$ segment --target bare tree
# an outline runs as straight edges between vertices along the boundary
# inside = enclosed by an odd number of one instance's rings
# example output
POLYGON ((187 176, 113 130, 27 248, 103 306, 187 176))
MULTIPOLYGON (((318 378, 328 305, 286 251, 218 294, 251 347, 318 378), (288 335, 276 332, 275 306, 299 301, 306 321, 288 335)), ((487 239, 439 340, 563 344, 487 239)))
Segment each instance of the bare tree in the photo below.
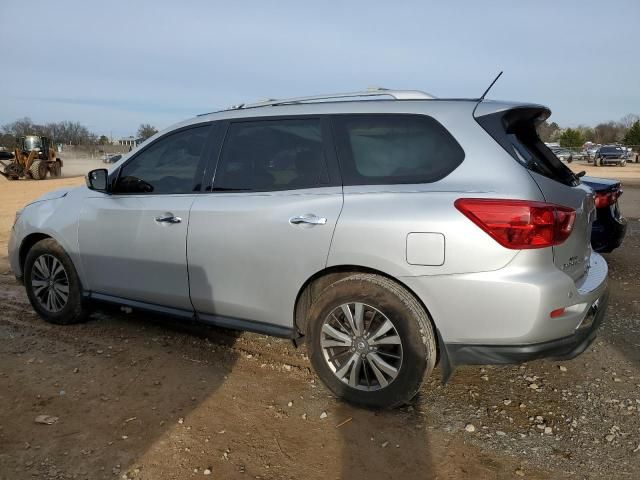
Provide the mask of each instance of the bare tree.
POLYGON ((549 142, 557 140, 558 136, 560 133, 560 128, 556 122, 548 123, 546 120, 537 127, 538 134, 544 142, 549 142))
POLYGON ((145 140, 156 134, 158 131, 155 127, 149 124, 141 124, 138 129, 137 134, 140 139, 145 140))
POLYGON ((91 132, 84 126, 78 122, 67 121, 50 123, 43 125, 39 125, 32 122, 30 118, 26 117, 1 127, 4 133, 13 137, 18 137, 35 134, 49 137, 55 143, 62 143, 71 145, 86 144, 93 144, 97 141, 97 136, 91 132))
POLYGON ((7 134, 17 137, 23 136, 36 133, 37 126, 35 125, 29 117, 24 117, 2 127, 3 131, 7 134))
POLYGON ((639 115, 628 113, 630 114, 628 114, 621 118, 620 123, 625 129, 626 130, 630 129, 633 124, 638 121, 640 121, 640 117, 639 115))

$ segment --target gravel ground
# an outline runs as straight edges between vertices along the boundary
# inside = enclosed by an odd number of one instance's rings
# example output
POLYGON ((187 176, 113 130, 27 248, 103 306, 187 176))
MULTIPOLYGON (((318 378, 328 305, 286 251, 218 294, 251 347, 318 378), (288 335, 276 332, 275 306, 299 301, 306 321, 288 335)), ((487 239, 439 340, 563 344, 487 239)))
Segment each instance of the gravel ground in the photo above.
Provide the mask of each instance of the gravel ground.
MULTIPOLYGON (((471 478, 640 478, 640 221, 633 217, 623 248, 605 256, 610 266, 611 299, 606 321, 596 342, 580 357, 568 362, 538 361, 519 366, 459 368, 448 386, 440 385, 438 368, 412 405, 393 411, 373 412, 354 408, 337 401, 316 381, 303 348, 296 351, 289 342, 252 334, 242 334, 135 313, 127 315, 112 309, 99 312, 86 324, 62 328, 42 323, 30 309, 23 288, 13 280, 4 252, 13 212, 28 200, 61 185, 81 183, 83 179, 7 182, 0 178, 0 200, 6 208, 0 214, 0 422, 0 479, 129 478, 373 478, 471 478)), ((627 179, 621 205, 624 213, 637 207, 629 203, 640 191, 633 178, 627 179)), ((598 170, 599 176, 607 175, 607 167, 598 170)))

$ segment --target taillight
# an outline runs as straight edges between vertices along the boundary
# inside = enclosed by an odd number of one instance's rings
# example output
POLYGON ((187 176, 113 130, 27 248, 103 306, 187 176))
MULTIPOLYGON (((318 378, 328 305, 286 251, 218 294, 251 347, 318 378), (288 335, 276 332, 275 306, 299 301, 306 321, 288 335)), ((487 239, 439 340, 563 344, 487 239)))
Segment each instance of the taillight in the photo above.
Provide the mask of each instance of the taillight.
POLYGON ((609 192, 596 192, 595 199, 595 208, 602 208, 607 207, 614 204, 618 199, 622 193, 622 190, 616 190, 609 192))
POLYGON ((575 220, 575 210, 567 207, 542 202, 518 200, 498 199, 462 198, 455 201, 455 207, 503 246, 510 249, 525 249, 542 248, 560 244, 566 240, 571 233, 575 220))

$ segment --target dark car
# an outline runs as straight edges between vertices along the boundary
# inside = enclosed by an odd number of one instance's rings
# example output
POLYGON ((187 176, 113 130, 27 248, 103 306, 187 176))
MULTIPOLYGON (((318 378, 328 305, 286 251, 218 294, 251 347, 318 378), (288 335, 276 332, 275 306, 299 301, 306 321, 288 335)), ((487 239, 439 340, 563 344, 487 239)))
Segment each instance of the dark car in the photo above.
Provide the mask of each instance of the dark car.
POLYGON ((618 202, 618 198, 622 195, 621 183, 616 180, 583 176, 581 181, 593 189, 596 195, 595 199, 597 215, 592 227, 591 241, 593 249, 600 253, 608 253, 620 246, 626 233, 627 223, 626 219, 621 214, 618 202))
POLYGON ((122 155, 120 154, 106 154, 103 158, 103 162, 106 163, 114 163, 116 162, 122 158, 122 155))
POLYGON ((627 150, 625 147, 614 145, 607 145, 599 148, 596 153, 594 159, 594 164, 597 166, 602 166, 611 163, 617 164, 620 166, 625 166, 629 155, 627 150))

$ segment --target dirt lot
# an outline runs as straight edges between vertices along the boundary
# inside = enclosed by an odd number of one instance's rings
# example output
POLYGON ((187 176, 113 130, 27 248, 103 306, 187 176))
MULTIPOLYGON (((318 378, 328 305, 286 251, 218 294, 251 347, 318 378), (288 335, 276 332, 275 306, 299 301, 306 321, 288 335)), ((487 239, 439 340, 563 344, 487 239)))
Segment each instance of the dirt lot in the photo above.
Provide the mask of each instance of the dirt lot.
POLYGON ((640 166, 596 168, 597 176, 627 175, 621 209, 631 218, 625 246, 606 257, 610 265, 612 298, 606 322, 596 343, 579 358, 566 362, 537 361, 521 366, 459 368, 449 385, 440 386, 438 369, 411 406, 393 411, 373 412, 352 408, 335 400, 312 375, 304 350, 295 350, 289 342, 252 334, 242 334, 135 313, 99 312, 86 324, 62 328, 43 323, 31 310, 22 287, 13 278, 6 259, 6 242, 15 210, 47 190, 82 182, 81 178, 40 181, 0 182, 0 385, 0 479, 63 478, 112 479, 255 478, 272 479, 403 478, 439 479, 468 478, 640 478, 640 190, 640 166), (52 426, 34 423, 38 414, 59 417, 52 426), (466 424, 474 424, 475 432, 464 431, 466 424))

